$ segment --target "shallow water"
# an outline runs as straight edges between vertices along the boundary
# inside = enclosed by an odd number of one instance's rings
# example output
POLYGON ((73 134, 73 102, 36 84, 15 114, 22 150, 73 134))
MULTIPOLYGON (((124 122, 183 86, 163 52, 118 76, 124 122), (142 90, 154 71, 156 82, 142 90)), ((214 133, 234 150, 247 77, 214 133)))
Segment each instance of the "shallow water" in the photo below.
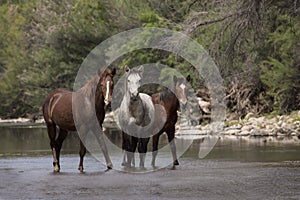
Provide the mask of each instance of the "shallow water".
MULTIPOLYGON (((44 127, 27 128, 29 126, 6 126, 0 128, 1 139, 0 144, 0 199, 198 199, 300 199, 300 143, 298 139, 292 138, 280 138, 280 142, 273 138, 221 138, 210 153, 203 159, 198 158, 199 147, 202 143, 202 139, 195 140, 190 147, 180 159, 180 165, 173 171, 169 167, 149 173, 134 174, 121 172, 117 170, 106 171, 106 166, 88 154, 84 159, 85 173, 79 173, 77 169, 79 158, 78 154, 79 148, 79 142, 76 133, 70 134, 64 142, 61 161, 61 173, 52 173, 52 158, 47 133, 44 127)), ((120 139, 116 130, 107 129, 105 133, 112 136, 112 141, 119 145, 120 139)))
MULTIPOLYGON (((204 159, 223 159, 253 162, 271 162, 294 161, 300 160, 300 140, 297 138, 267 138, 221 137, 212 150, 204 159)), ((17 126, 13 125, 7 125, 5 126, 0 126, 0 134, 1 138, 0 143, 0 157, 38 156, 51 155, 49 140, 47 130, 44 126, 36 126, 21 125, 17 126)), ((63 144, 62 154, 78 154, 79 150, 79 139, 77 133, 71 132, 67 137, 63 144)), ((183 157, 198 158, 199 147, 201 146, 203 139, 195 139, 190 147, 183 155, 183 157)), ((106 129, 105 133, 112 142, 118 146, 121 146, 121 132, 116 129, 106 129)), ((160 145, 163 146, 167 144, 166 137, 162 135, 160 145)), ((151 150, 151 140, 148 145, 151 150)))

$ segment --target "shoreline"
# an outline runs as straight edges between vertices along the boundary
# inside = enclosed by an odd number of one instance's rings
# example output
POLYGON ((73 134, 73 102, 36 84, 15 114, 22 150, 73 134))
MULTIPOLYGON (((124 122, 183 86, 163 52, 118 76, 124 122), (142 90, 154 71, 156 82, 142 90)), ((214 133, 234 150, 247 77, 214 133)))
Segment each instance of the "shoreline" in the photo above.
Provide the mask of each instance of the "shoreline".
MULTIPOLYGON (((224 136, 234 138, 265 138, 265 141, 271 140, 268 138, 277 138, 278 141, 282 140, 283 141, 287 138, 294 140, 298 139, 300 142, 300 111, 295 111, 288 115, 277 115, 273 116, 269 115, 263 116, 256 116, 252 113, 248 113, 244 119, 232 120, 226 120, 224 127, 222 131, 216 134, 212 132, 211 124, 201 125, 194 126, 196 131, 189 131, 189 125, 188 127, 187 122, 184 118, 177 127, 176 135, 179 137, 193 137, 197 139, 202 137, 211 135, 224 136)), ((43 117, 34 121, 28 118, 4 119, 0 119, 0 127, 11 126, 24 126, 29 128, 33 128, 37 127, 46 128, 43 117)), ((104 127, 108 128, 112 128, 116 126, 113 113, 107 113, 104 122, 104 127)))

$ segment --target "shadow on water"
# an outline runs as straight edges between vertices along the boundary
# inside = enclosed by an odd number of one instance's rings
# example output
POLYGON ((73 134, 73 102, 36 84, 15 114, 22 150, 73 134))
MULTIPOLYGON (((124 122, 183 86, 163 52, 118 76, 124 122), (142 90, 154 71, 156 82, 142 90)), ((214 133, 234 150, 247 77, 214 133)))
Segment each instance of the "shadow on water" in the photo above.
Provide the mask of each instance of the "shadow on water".
MULTIPOLYGON (((274 162, 299 160, 300 146, 300 140, 287 139, 280 141, 276 139, 260 138, 255 138, 235 137, 237 138, 222 137, 214 147, 212 151, 204 159, 216 159, 237 160, 249 162, 274 162)), ((40 156, 47 155, 51 155, 49 140, 46 127, 40 126, 18 126, 6 125, 0 127, 0 134, 1 138, 0 143, 0 157, 40 156)), ((79 147, 79 139, 76 132, 71 132, 63 143, 62 154, 74 154, 78 155, 79 147)), ((121 148, 121 133, 118 129, 110 128, 106 128, 105 133, 112 142, 121 148)), ((202 142, 201 138, 193 141, 192 145, 190 147, 182 157, 198 158, 199 144, 200 146, 202 142)), ((167 140, 164 135, 159 146, 163 146, 167 144, 167 140)), ((151 140, 148 145, 151 152, 151 140)))

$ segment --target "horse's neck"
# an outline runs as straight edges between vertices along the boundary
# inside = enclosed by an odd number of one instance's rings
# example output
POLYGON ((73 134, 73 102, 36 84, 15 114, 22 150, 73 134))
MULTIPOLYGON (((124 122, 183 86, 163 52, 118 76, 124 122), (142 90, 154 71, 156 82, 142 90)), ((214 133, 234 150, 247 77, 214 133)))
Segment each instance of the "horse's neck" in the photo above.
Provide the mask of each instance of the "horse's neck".
POLYGON ((95 90, 95 101, 96 109, 103 108, 104 108, 104 97, 102 89, 100 85, 100 81, 99 81, 95 90))
POLYGON ((166 89, 161 92, 160 93, 160 99, 166 106, 167 104, 170 109, 171 107, 173 111, 174 108, 174 110, 178 110, 179 106, 179 101, 175 93, 175 87, 173 90, 169 89, 166 89))
POLYGON ((95 105, 97 113, 99 110, 104 108, 104 97, 102 93, 102 90, 100 85, 101 81, 99 77, 97 76, 95 76, 84 86, 78 91, 76 92, 78 98, 83 99, 86 101, 87 105, 95 105))
POLYGON ((175 92, 175 87, 172 89, 166 89, 161 92, 161 95, 165 96, 163 98, 168 101, 172 101, 176 99, 177 101, 176 93, 175 95, 176 90, 175 92))

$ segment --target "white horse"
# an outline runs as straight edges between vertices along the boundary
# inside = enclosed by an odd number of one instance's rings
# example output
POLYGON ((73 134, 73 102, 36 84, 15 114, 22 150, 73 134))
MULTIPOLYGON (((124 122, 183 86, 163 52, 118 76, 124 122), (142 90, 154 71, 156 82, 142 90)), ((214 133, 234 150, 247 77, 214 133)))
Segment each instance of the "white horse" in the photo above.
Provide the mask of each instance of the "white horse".
POLYGON ((142 75, 144 71, 143 65, 136 69, 130 69, 126 66, 125 73, 126 71, 125 86, 125 94, 121 103, 120 108, 118 119, 122 130, 122 147, 125 152, 125 156, 127 156, 127 161, 125 157, 124 158, 123 166, 131 167, 131 163, 134 163, 134 153, 138 146, 138 151, 140 155, 140 167, 144 168, 145 157, 147 150, 147 146, 150 137, 153 133, 152 128, 154 117, 154 106, 152 102, 151 96, 143 93, 139 93, 138 89, 141 85, 142 75))

